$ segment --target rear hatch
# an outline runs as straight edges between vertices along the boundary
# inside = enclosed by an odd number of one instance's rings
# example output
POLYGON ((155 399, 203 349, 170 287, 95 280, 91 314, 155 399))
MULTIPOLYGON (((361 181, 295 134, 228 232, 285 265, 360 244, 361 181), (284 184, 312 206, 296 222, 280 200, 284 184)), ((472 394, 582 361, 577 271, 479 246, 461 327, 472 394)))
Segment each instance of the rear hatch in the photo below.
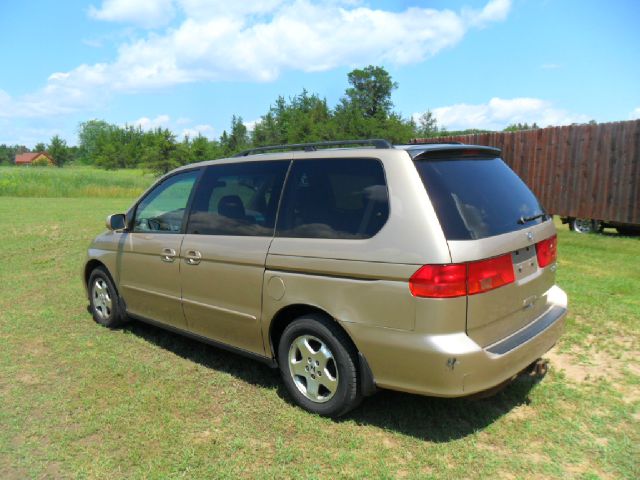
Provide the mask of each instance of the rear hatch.
POLYGON ((466 264, 467 278, 467 334, 481 346, 486 347, 514 333, 541 315, 547 308, 546 292, 555 284, 555 229, 550 216, 546 214, 536 197, 522 180, 500 159, 498 149, 459 146, 448 150, 425 151, 414 158, 416 167, 422 179, 447 240, 453 264, 466 264))

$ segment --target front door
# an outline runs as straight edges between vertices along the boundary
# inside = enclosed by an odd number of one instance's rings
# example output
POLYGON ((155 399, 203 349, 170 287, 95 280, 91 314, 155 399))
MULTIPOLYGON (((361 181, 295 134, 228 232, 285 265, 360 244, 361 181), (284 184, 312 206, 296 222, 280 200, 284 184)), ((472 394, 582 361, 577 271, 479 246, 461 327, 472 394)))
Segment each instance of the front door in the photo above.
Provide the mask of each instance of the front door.
POLYGON ((186 325, 181 304, 180 271, 181 264, 179 255, 184 233, 184 223, 186 219, 186 211, 189 199, 200 170, 191 170, 170 176, 147 194, 136 208, 132 231, 124 235, 119 262, 119 290, 124 299, 129 313, 169 325, 185 329, 186 325))
POLYGON ((273 234, 279 199, 289 161, 278 160, 217 165, 206 168, 195 194, 186 233, 181 250, 182 263, 181 268, 183 306, 189 330, 203 336, 259 354, 265 354, 260 325, 262 290, 266 256, 273 234))

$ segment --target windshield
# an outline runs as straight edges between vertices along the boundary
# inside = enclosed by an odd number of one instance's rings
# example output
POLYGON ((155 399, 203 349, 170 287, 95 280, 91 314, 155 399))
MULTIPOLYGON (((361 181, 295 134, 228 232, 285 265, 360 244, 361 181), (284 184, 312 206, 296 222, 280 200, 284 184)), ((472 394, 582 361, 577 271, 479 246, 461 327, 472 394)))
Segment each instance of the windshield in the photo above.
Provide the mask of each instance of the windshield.
POLYGON ((435 210, 447 240, 468 240, 479 239, 530 227, 546 220, 547 216, 536 197, 522 180, 499 158, 466 158, 416 160, 415 163, 435 210))

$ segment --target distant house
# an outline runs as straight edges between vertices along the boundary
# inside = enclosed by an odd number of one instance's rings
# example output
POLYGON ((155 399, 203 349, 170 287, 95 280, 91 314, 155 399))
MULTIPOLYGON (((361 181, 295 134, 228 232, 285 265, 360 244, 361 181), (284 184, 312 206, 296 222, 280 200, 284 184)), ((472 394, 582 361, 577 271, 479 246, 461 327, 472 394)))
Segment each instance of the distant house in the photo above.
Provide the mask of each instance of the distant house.
POLYGON ((54 165, 53 159, 45 152, 32 152, 28 153, 24 153, 16 155, 15 160, 15 165, 26 165, 28 166, 33 164, 40 165, 54 165))

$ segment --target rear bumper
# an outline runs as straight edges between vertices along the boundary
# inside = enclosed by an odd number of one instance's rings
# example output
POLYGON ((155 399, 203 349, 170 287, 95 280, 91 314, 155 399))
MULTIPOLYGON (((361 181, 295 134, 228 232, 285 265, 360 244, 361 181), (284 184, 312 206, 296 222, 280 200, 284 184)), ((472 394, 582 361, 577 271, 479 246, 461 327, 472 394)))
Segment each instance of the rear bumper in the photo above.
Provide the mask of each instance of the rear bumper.
POLYGON ((430 335, 422 333, 390 330, 381 335, 380 331, 372 332, 370 328, 352 324, 344 325, 353 337, 360 340, 358 346, 370 365, 376 384, 380 387, 432 396, 457 397, 469 395, 495 387, 516 375, 547 352, 555 344, 562 332, 567 311, 567 295, 555 285, 547 293, 548 308, 540 316, 518 331, 485 348, 481 347, 464 333, 430 335))

